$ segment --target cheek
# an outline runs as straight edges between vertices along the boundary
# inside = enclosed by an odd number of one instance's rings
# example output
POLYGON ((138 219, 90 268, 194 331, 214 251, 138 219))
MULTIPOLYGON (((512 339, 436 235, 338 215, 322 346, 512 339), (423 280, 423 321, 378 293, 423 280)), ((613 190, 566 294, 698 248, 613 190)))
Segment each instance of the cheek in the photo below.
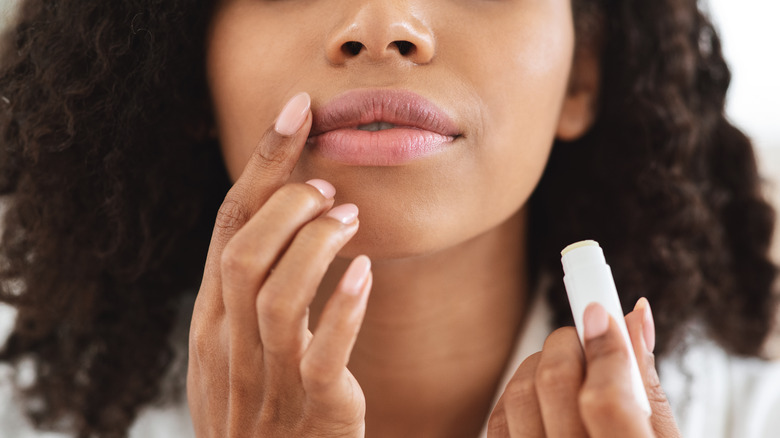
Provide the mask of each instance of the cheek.
POLYGON ((282 20, 267 20, 268 14, 258 13, 256 5, 240 3, 218 11, 212 22, 207 48, 207 74, 222 151, 229 175, 234 180, 238 178, 263 132, 271 126, 292 90, 296 93, 296 72, 300 71, 301 55, 299 39, 306 37, 305 32, 289 32, 289 25, 282 20), (273 38, 283 34, 285 38, 273 38))
POLYGON ((460 58, 459 70, 466 74, 483 104, 481 112, 481 130, 475 133, 475 159, 478 170, 472 180, 482 197, 475 200, 483 212, 490 212, 493 218, 506 218, 526 202, 541 177, 552 146, 561 109, 567 89, 574 47, 573 25, 569 8, 566 2, 542 2, 519 11, 516 15, 502 15, 491 20, 491 25, 476 23, 495 30, 491 33, 485 34, 460 58))

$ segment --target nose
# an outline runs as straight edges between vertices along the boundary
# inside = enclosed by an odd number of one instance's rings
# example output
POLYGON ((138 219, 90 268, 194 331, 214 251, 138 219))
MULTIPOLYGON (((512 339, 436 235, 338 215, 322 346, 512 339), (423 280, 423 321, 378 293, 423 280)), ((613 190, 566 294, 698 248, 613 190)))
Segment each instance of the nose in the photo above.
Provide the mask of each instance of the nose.
POLYGON ((395 57, 419 64, 428 64, 436 54, 433 30, 413 13, 413 9, 406 2, 373 0, 363 2, 338 25, 327 39, 326 56, 331 63, 341 65, 362 57, 374 61, 381 61, 395 57))

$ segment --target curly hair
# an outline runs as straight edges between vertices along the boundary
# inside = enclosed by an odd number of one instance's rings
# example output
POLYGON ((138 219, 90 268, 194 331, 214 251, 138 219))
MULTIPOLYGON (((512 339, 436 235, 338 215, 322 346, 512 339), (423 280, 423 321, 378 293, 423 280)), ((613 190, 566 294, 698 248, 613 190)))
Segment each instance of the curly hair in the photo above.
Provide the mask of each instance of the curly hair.
MULTIPOLYGON (((196 291, 216 211, 230 184, 216 142, 207 135, 213 120, 203 65, 205 34, 213 4, 186 0, 129 0, 121 2, 26 0, 15 24, 3 37, 0 61, 0 187, 5 208, 0 256, 0 300, 18 309, 14 329, 0 354, 0 362, 33 365, 35 381, 21 387, 27 414, 37 428, 70 430, 80 436, 124 437, 142 407, 160 398, 162 383, 174 353, 168 339, 182 298, 196 291)), ((534 277, 560 274, 558 249, 575 240, 594 237, 605 248, 625 304, 648 296, 656 314, 659 354, 672 349, 682 328, 697 320, 727 352, 757 356, 774 315, 775 299, 771 289, 778 270, 767 257, 775 213, 764 200, 750 141, 723 116, 724 99, 730 78, 715 30, 693 0, 573 0, 579 46, 599 40, 603 85, 597 122, 587 135, 573 143, 556 143, 544 175, 530 201, 530 242, 534 277)), ((570 324, 571 314, 559 281, 546 291, 558 324, 570 324)))

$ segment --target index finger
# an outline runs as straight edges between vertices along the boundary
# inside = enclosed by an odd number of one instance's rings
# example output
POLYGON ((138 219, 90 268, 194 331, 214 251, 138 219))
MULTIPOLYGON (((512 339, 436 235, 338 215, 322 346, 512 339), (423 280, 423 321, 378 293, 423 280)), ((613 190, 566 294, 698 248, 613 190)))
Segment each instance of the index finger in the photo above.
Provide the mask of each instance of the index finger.
POLYGON ((292 97, 285 105, 274 125, 267 130, 259 141, 241 175, 228 192, 217 214, 206 261, 204 276, 204 282, 209 278, 215 281, 214 285, 218 285, 220 280, 220 256, 226 244, 236 233, 288 179, 298 160, 311 127, 312 119, 310 108, 311 100, 307 93, 302 92, 292 97))

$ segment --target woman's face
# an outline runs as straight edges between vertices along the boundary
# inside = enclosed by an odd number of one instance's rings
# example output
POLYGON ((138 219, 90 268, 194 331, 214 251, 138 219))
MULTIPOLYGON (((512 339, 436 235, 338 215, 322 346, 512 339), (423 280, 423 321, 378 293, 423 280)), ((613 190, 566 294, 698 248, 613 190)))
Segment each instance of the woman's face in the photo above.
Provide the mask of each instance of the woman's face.
MULTIPOLYGON (((404 131, 368 133, 350 131, 357 126, 340 126, 342 137, 331 135, 331 149, 317 146, 317 141, 308 142, 292 175, 293 182, 322 177, 337 187, 336 203, 353 202, 360 208, 361 230, 345 250, 346 255, 365 253, 377 258, 422 254, 450 247, 492 229, 521 210, 539 180, 556 134, 569 135, 573 121, 584 119, 567 94, 574 47, 574 32, 569 0, 384 0, 223 0, 214 13, 207 49, 207 70, 222 149, 231 179, 237 179, 263 132, 271 126, 286 100, 302 90, 311 94, 315 126, 323 108, 336 97, 357 96, 363 104, 389 103, 375 112, 377 121, 397 117, 414 119, 404 131), (399 90, 415 93, 436 107, 450 122, 449 132, 429 133, 415 124, 421 120, 403 109, 418 106, 399 90), (413 144, 420 139, 430 142, 411 152, 394 143, 413 144)), ((396 120, 396 130, 405 122, 396 120)))

